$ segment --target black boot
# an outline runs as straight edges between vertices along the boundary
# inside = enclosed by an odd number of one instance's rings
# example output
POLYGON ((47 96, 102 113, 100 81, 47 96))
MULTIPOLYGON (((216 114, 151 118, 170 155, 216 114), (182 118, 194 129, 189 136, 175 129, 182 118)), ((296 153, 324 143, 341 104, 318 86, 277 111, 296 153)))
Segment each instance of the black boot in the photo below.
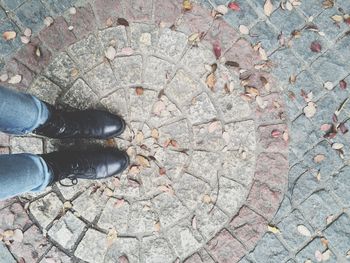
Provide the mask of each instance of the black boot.
POLYGON ((66 178, 71 179, 73 185, 77 184, 77 179, 88 179, 95 180, 107 178, 118 174, 124 171, 129 166, 129 158, 126 153, 112 149, 100 149, 102 150, 88 151, 72 151, 56 152, 40 155, 45 161, 53 173, 54 177, 50 185, 56 182, 60 182, 66 178))
POLYGON ((32 132, 47 137, 60 139, 67 138, 85 138, 106 139, 120 135, 125 130, 125 124, 124 120, 117 116, 105 111, 93 110, 75 111, 71 112, 55 109, 52 105, 46 104, 50 114, 49 119, 42 125, 32 132))

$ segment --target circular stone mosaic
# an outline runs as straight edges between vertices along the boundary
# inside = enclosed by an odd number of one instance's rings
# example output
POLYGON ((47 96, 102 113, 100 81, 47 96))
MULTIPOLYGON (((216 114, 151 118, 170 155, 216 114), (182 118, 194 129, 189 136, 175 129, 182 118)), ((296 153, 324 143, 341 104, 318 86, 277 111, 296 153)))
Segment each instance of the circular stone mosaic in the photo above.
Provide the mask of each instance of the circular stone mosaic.
MULTIPOLYGON (((33 80, 27 91, 46 101, 64 108, 100 108, 120 115, 127 121, 127 128, 121 137, 106 141, 85 140, 81 141, 63 141, 43 139, 44 153, 64 148, 100 145, 126 150, 131 159, 130 167, 119 177, 101 181, 88 181, 80 180, 78 185, 68 188, 57 184, 43 194, 23 196, 30 200, 29 210, 32 218, 53 244, 68 254, 88 262, 123 262, 124 256, 130 263, 137 262, 153 263, 158 262, 197 262, 196 257, 218 258, 230 255, 232 262, 236 262, 262 234, 269 219, 274 214, 282 197, 281 193, 286 181, 287 159, 281 154, 287 151, 286 139, 287 134, 283 114, 284 107, 278 94, 259 92, 260 88, 247 85, 249 77, 257 73, 241 67, 252 67, 256 55, 252 48, 239 54, 247 45, 245 40, 238 40, 231 35, 225 43, 227 55, 217 59, 210 44, 202 40, 206 35, 193 33, 185 26, 178 25, 175 29, 152 23, 134 23, 129 21, 128 25, 113 26, 91 32, 50 58, 48 64, 33 80), (248 221, 253 225, 250 232, 236 233, 244 236, 238 242, 228 231, 242 230, 248 221), (244 61, 229 61, 230 51, 239 59, 244 55, 244 61), (251 101, 258 95, 258 102, 251 101)), ((11 139, 12 153, 27 151, 42 153, 42 137, 15 137, 11 139)), ((266 78, 259 74, 261 83, 267 86, 266 78)))

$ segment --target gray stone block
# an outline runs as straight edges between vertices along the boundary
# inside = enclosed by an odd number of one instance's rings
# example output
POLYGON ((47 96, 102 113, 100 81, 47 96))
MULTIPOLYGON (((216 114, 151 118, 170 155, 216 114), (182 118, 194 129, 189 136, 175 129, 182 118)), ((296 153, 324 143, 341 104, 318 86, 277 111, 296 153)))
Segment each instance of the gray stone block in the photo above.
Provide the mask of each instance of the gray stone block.
POLYGON ((25 27, 31 28, 33 33, 37 33, 44 25, 43 21, 44 21, 45 17, 49 16, 50 14, 43 4, 39 1, 33 0, 31 0, 26 2, 18 8, 15 12, 16 15, 18 19, 25 28, 27 28, 25 27))
POLYGON ((350 245, 350 238, 349 240, 350 232, 350 223, 349 225, 350 220, 349 216, 345 214, 342 214, 339 218, 328 227, 324 232, 327 240, 329 240, 330 244, 344 257, 346 256, 349 251, 350 245))

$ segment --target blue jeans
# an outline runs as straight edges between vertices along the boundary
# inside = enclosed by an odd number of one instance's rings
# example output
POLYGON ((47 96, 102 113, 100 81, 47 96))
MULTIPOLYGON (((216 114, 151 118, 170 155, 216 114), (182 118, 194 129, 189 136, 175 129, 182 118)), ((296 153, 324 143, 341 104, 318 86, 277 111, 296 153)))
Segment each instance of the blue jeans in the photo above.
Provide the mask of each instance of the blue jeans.
MULTIPOLYGON (((6 199, 27 192, 39 192, 46 188, 52 180, 53 176, 45 161, 40 156, 29 154, 15 154, 11 155, 0 155, 0 200, 6 199)), ((33 131, 38 127, 46 122, 49 117, 49 112, 45 104, 35 97, 31 95, 13 91, 0 86, 0 131, 3 132, 16 135, 23 135, 33 131)))

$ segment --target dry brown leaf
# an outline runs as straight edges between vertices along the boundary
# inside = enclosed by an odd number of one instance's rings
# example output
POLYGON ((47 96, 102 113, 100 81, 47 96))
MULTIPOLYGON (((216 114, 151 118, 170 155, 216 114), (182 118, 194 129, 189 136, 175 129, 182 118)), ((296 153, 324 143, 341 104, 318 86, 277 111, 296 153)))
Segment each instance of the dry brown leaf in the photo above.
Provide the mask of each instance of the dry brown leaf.
POLYGON ((214 122, 213 122, 209 125, 208 130, 209 133, 213 133, 215 131, 219 129, 221 129, 221 125, 220 122, 216 121, 214 122))
POLYGON ((250 31, 248 27, 244 25, 240 25, 239 28, 240 33, 245 35, 249 35, 250 31))
POLYGON ((206 194, 206 195, 203 196, 202 201, 207 204, 209 204, 213 201, 212 200, 210 196, 206 194))
POLYGON ((303 111, 304 111, 305 116, 309 118, 313 117, 316 113, 316 104, 313 102, 309 102, 307 106, 305 107, 303 111))
POLYGON ((256 88, 252 86, 246 86, 245 88, 245 92, 250 95, 256 97, 254 96, 259 96, 260 94, 257 88, 256 88))
POLYGON ((32 34, 32 30, 30 28, 26 28, 23 33, 23 35, 29 38, 29 36, 30 38, 32 34))
POLYGON ((17 75, 12 76, 8 81, 9 84, 17 84, 21 82, 22 80, 22 76, 17 74, 17 75))
POLYGON ((156 102, 153 107, 153 113, 158 116, 160 116, 163 110, 164 111, 166 108, 166 106, 164 102, 160 100, 156 102))
POLYGON ((20 38, 22 43, 24 44, 28 44, 30 42, 30 38, 26 36, 21 36, 20 38))
POLYGON ((117 52, 116 51, 114 47, 110 46, 109 46, 107 50, 105 51, 105 55, 107 59, 112 60, 115 58, 117 52))
POLYGON ((208 87, 211 91, 214 91, 214 89, 216 82, 216 78, 214 73, 211 73, 207 76, 206 83, 208 87))
POLYGON ((314 157, 314 162, 316 163, 320 163, 325 160, 325 155, 321 154, 319 154, 314 157))
POLYGON ((228 8, 224 5, 220 5, 216 7, 216 11, 221 14, 223 15, 227 14, 228 10, 228 8))
POLYGON ((338 143, 333 143, 332 146, 333 149, 338 150, 342 149, 344 146, 344 144, 338 143))
POLYGON ((44 24, 48 27, 52 25, 54 21, 52 17, 46 17, 44 20, 44 24))
POLYGON ((136 158, 136 160, 137 164, 138 164, 143 167, 150 167, 150 163, 148 159, 145 157, 141 155, 137 155, 136 158))
POLYGON ((155 223, 154 226, 154 231, 159 232, 160 232, 161 226, 160 222, 159 221, 155 223))
POLYGON ((6 41, 14 39, 16 36, 17 35, 15 31, 7 31, 3 33, 3 37, 6 41))
POLYGON ((159 139, 159 134, 158 130, 154 128, 153 130, 152 128, 151 134, 152 138, 157 139, 155 140, 159 139))
POLYGON ((140 169, 137 165, 133 165, 135 166, 130 167, 129 172, 130 175, 136 175, 140 173, 140 169))
POLYGON ((297 228, 298 231, 301 235, 309 237, 311 236, 311 233, 306 226, 302 225, 298 225, 297 228))
POLYGON ((144 134, 140 131, 139 131, 136 136, 135 139, 136 143, 138 144, 142 144, 142 143, 144 139, 144 134))
POLYGON ((343 16, 339 15, 334 15, 331 17, 333 21, 338 22, 338 23, 343 22, 344 19, 343 16))
POLYGON ((271 0, 265 0, 264 9, 264 11, 265 15, 269 17, 272 13, 274 8, 272 3, 271 0))
POLYGON ((136 87, 135 91, 138 96, 139 96, 143 95, 144 91, 145 90, 141 87, 136 87))

